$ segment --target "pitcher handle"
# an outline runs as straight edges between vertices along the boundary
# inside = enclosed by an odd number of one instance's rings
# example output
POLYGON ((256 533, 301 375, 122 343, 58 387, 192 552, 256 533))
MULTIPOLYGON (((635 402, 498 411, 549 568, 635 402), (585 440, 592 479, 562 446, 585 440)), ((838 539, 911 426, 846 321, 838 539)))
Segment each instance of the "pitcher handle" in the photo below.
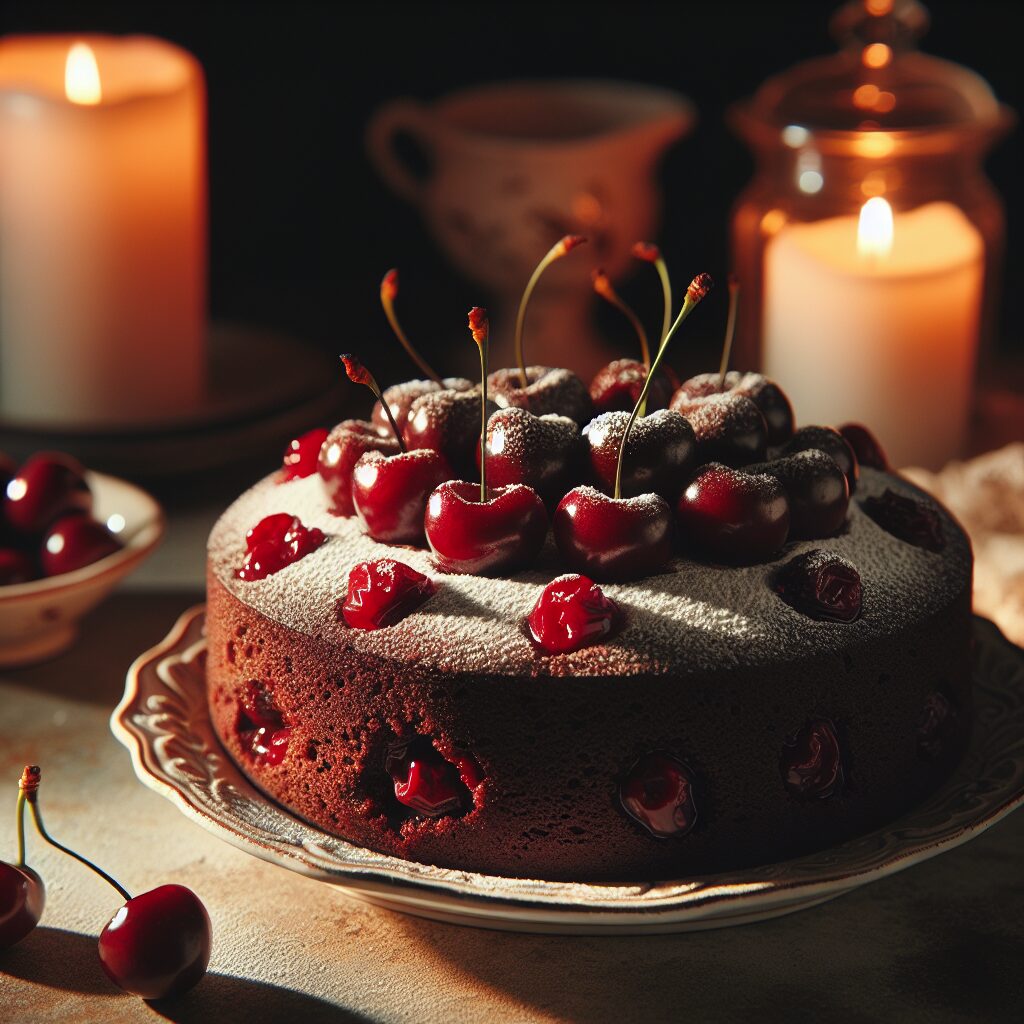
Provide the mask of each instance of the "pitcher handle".
POLYGON ((426 181, 417 175, 396 150, 395 141, 400 134, 409 135, 428 155, 434 152, 432 121, 421 103, 411 99, 398 99, 387 104, 374 113, 368 125, 366 143, 368 154, 381 176, 396 193, 414 204, 419 204, 426 181))

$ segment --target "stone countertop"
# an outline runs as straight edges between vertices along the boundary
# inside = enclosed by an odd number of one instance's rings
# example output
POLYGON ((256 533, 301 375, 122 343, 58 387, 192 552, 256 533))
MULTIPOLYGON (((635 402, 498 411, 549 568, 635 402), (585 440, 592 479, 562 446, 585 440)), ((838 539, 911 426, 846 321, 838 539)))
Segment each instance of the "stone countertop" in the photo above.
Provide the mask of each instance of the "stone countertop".
POLYGON ((0 1022, 133 1021, 365 1021, 426 1022, 524 1021, 649 1022, 690 1019, 955 1021, 1017 1019, 1024 992, 1024 947, 1024 814, 1013 815, 968 845, 820 907, 755 925, 672 936, 611 938, 555 937, 489 932, 415 919, 365 905, 334 888, 257 860, 210 835, 136 780, 126 751, 109 732, 108 721, 131 660, 169 630, 179 612, 202 597, 194 592, 117 594, 92 616, 76 649, 49 664, 0 674, 0 786, 6 786, 7 820, 0 814, 0 857, 13 858, 16 781, 25 762, 40 762, 45 772, 40 804, 52 835, 98 861, 133 892, 174 880, 197 891, 214 920, 214 949, 210 973, 193 992, 171 1004, 147 1004, 112 987, 99 968, 94 938, 120 902, 114 892, 79 865, 29 836, 29 859, 48 883, 47 907, 40 927, 21 944, 0 954, 0 1022))

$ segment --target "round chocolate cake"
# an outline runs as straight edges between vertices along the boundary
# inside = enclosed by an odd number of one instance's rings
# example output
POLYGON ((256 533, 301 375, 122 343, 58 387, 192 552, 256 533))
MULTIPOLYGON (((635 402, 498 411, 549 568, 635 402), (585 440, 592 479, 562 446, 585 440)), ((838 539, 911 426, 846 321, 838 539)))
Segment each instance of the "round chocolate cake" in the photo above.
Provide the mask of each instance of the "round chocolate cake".
POLYGON ((791 541, 770 561, 736 567, 680 557, 646 579, 600 587, 618 607, 614 628, 596 643, 559 655, 539 649, 524 624, 544 587, 567 570, 549 535, 540 555, 528 570, 489 576, 441 574, 425 549, 382 544, 366 535, 359 520, 332 515, 320 478, 266 479, 241 496, 218 521, 208 544, 207 667, 208 702, 218 737, 245 774, 267 794, 305 819, 356 844, 411 860, 499 875, 597 881, 676 878, 778 860, 832 844, 885 823, 934 788, 955 763, 969 731, 971 551, 962 529, 939 505, 896 475, 864 467, 842 530, 824 539, 791 541), (426 576, 419 606, 385 629, 352 629, 342 612, 354 566, 393 559, 426 576), (295 517, 313 534, 295 560, 268 574, 244 573, 247 531, 276 512, 295 517), (857 607, 848 615, 828 590, 846 593, 857 578, 857 607), (911 507, 924 514, 925 531, 904 514, 911 507))

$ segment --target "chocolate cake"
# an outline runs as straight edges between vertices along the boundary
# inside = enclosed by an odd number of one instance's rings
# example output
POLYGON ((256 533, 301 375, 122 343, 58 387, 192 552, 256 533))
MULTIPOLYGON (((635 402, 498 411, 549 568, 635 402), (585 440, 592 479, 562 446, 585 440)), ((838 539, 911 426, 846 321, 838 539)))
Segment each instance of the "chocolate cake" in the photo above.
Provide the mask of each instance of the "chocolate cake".
POLYGON ((931 791, 954 765, 969 731, 971 551, 964 533, 940 505, 894 474, 863 467, 843 528, 836 536, 790 542, 769 561, 737 566, 678 556, 655 576, 600 587, 619 610, 613 629, 595 643, 567 653, 549 655, 532 643, 525 622, 544 587, 567 570, 549 534, 539 558, 525 570, 488 576, 440 574, 426 549, 381 544, 366 535, 358 519, 333 516, 319 476, 265 479, 240 497, 219 520, 208 543, 207 668, 208 702, 218 737, 245 774, 268 795, 314 824, 357 844, 403 858, 498 875, 602 881, 676 878, 778 860, 830 845, 883 824, 931 791), (349 627, 342 613, 352 567, 380 559, 397 560, 431 580, 418 590, 420 604, 393 625, 370 631, 349 627), (310 530, 297 559, 262 577, 239 578, 249 530, 273 513, 289 513, 310 530), (422 808, 400 796, 412 763, 444 791, 422 808), (830 573, 820 594, 806 589, 822 566, 830 573), (829 585, 844 598, 830 605, 829 585))

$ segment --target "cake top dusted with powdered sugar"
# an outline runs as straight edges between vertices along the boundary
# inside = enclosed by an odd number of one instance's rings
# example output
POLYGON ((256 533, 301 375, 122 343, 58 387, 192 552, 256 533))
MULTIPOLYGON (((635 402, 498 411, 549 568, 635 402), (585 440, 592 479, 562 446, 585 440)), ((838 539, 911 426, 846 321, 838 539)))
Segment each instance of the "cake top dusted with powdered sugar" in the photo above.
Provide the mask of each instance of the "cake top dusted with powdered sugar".
POLYGON ((933 500, 899 477, 865 468, 850 506, 847 530, 833 538, 793 543, 772 563, 734 568, 676 558, 665 573, 634 582, 601 585, 623 610, 623 626, 604 643, 554 657, 540 654, 529 641, 522 625, 545 584, 565 572, 550 538, 535 568, 506 577, 446 575, 435 570, 428 550, 382 544, 365 535, 357 519, 332 516, 318 475, 282 483, 270 476, 242 495, 217 522, 209 541, 210 571, 236 598, 280 624, 331 643, 444 672, 459 671, 501 675, 626 676, 647 672, 687 675, 730 665, 762 665, 798 657, 850 650, 926 619, 970 587, 971 555, 968 540, 953 519, 939 506, 946 547, 938 554, 895 538, 865 514, 859 503, 888 488, 934 505, 933 500), (785 603, 772 589, 774 573, 793 556, 818 547, 843 556, 858 569, 863 585, 863 612, 853 623, 817 622, 785 603), (392 627, 367 632, 347 627, 339 612, 354 564, 392 557, 432 577, 438 591, 416 611, 392 627), (235 576, 245 557, 245 532, 267 515, 286 512, 325 532, 328 541, 311 553, 267 578, 246 583, 235 576))

